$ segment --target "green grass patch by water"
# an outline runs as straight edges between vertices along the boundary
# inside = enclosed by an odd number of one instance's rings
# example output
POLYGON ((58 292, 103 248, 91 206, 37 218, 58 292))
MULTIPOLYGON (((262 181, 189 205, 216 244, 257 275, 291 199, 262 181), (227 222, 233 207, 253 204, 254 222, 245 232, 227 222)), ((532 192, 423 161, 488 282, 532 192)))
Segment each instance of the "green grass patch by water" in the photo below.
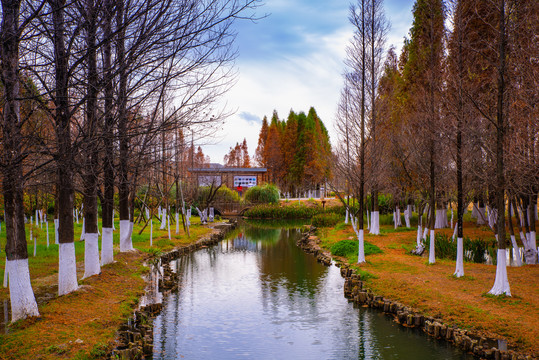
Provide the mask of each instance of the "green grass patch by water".
MULTIPOLYGON (((336 256, 348 257, 351 256, 357 256, 358 250, 358 240, 343 240, 334 244, 331 248, 331 253, 336 256)), ((365 241, 364 246, 365 256, 382 253, 382 250, 377 246, 365 241)))

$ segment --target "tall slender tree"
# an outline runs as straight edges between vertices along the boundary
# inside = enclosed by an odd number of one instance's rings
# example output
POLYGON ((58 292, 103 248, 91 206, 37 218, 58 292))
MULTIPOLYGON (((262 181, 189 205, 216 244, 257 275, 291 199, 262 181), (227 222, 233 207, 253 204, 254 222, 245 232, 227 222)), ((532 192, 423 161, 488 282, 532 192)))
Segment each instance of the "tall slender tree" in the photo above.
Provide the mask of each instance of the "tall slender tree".
MULTIPOLYGON (((437 162, 439 158, 438 152, 440 125, 440 103, 441 83, 440 76, 442 67, 444 27, 444 8, 441 0, 417 0, 413 9, 414 20, 411 30, 411 38, 407 48, 408 58, 404 70, 404 78, 410 93, 409 104, 418 130, 424 129, 419 140, 424 144, 419 149, 428 153, 429 193, 429 204, 430 216, 429 220, 430 238, 429 263, 435 263, 435 236, 436 182, 437 162)), ((417 154, 421 157, 425 155, 417 154)))
POLYGON ((32 18, 25 19, 20 25, 21 7, 21 0, 2 0, 2 18, 0 59, 1 68, 0 79, 2 87, 3 108, 0 129, 2 148, 1 161, 2 175, 2 186, 4 198, 4 210, 6 229, 6 245, 5 249, 7 258, 5 270, 8 273, 12 316, 12 321, 39 315, 37 304, 31 285, 30 278, 25 227, 23 198, 24 194, 23 159, 21 148, 22 142, 21 95, 21 76, 19 66, 19 50, 22 32, 26 22, 32 18))

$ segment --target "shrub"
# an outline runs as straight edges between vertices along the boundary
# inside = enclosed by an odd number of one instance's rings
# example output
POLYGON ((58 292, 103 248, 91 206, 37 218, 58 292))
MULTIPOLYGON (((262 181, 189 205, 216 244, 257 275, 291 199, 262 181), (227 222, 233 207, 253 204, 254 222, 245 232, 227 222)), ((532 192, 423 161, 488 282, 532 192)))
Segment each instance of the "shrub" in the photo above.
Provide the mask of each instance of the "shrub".
POLYGON ((245 194, 245 200, 246 200, 252 203, 270 203, 274 204, 279 202, 279 191, 275 185, 271 184, 266 184, 262 186, 255 186, 248 189, 245 194))
POLYGON ((288 206, 279 206, 279 204, 263 204, 261 205, 257 205, 246 211, 244 215, 249 218, 264 219, 308 219, 321 212, 321 209, 306 206, 302 204, 300 205, 296 204, 288 206))
POLYGON ((333 206, 326 206, 325 211, 327 213, 331 213, 340 215, 343 219, 344 219, 346 211, 345 207, 342 205, 335 205, 333 206))
MULTIPOLYGON (((491 254, 496 254, 496 240, 471 239, 466 236, 463 241, 464 253, 465 260, 477 263, 485 263, 484 255, 486 250, 493 258, 494 261, 495 257, 491 254)), ((456 259, 457 253, 457 241, 453 241, 451 238, 444 234, 437 234, 435 244, 435 254, 437 258, 450 259, 456 259)), ((428 251, 430 244, 430 238, 427 236, 425 247, 428 251)))
POLYGON ((318 214, 312 217, 311 222, 312 225, 316 227, 332 227, 339 223, 341 220, 342 222, 342 216, 338 214, 334 213, 321 213, 323 214, 318 214))
MULTIPOLYGON (((338 256, 348 257, 353 255, 357 255, 358 249, 358 240, 343 240, 336 243, 332 246, 330 250, 333 255, 338 256)), ((364 242, 364 247, 365 255, 371 255, 375 254, 382 253, 382 250, 378 247, 368 242, 364 242)))
MULTIPOLYGON (((232 203, 240 203, 240 198, 239 194, 235 191, 230 189, 223 185, 218 189, 213 201, 225 202, 232 203)), ((196 199, 194 203, 195 206, 199 206, 205 198, 206 200, 209 194, 210 187, 199 187, 196 199)))

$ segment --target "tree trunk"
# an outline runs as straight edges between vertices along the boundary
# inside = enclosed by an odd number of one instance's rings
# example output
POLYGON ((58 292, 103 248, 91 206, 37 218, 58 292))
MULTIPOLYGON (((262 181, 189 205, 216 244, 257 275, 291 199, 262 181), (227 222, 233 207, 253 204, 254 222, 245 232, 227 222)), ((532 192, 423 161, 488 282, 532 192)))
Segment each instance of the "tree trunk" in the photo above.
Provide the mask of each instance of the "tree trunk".
POLYGON ((100 273, 99 249, 98 244, 98 219, 97 196, 98 168, 98 148, 97 99, 99 83, 97 71, 97 58, 96 43, 97 21, 97 11, 93 0, 86 0, 85 14, 87 57, 87 88, 86 111, 86 120, 84 126, 84 132, 85 138, 84 149, 85 162, 83 171, 85 172, 83 179, 84 187, 84 197, 83 201, 84 207, 85 241, 85 269, 84 278, 92 276, 100 273))
POLYGON ((497 216, 497 235, 498 245, 497 268, 495 282, 493 288, 488 292, 495 295, 504 294, 511 297, 509 284, 507 276, 506 261, 505 230, 505 188, 504 165, 503 159, 504 155, 504 147, 505 123, 504 114, 505 70, 505 49, 506 45, 505 30, 505 0, 500 0, 499 50, 499 55, 497 97, 497 113, 496 136, 496 208, 498 209, 497 216))
POLYGON ((65 48, 65 25, 64 20, 65 0, 51 0, 51 6, 55 55, 55 79, 56 83, 55 92, 55 112, 57 144, 58 151, 57 160, 57 186, 59 190, 58 199, 58 209, 59 259, 59 279, 58 290, 60 296, 76 290, 78 286, 77 282, 73 219, 74 190, 73 181, 73 151, 71 142, 70 119, 68 96, 68 55, 65 48))
POLYGON ((458 93, 457 116, 456 152, 456 164, 457 186, 457 222, 456 226, 457 230, 457 249, 456 268, 454 274, 455 277, 460 277, 464 276, 464 268, 463 263, 464 259, 463 240, 463 223, 464 203, 463 184, 462 161, 462 129, 464 117, 463 110, 464 106, 463 97, 463 84, 464 72, 463 74, 462 44, 463 40, 462 35, 463 30, 460 16, 457 20, 458 42, 458 51, 457 55, 458 59, 458 93))
POLYGON ((114 94, 112 68, 111 62, 112 56, 112 26, 111 28, 114 4, 113 0, 105 0, 104 9, 103 31, 105 39, 103 53, 103 69, 105 76, 104 93, 105 121, 103 133, 104 157, 103 162, 104 190, 104 196, 102 204, 102 244, 101 261, 102 265, 108 264, 113 262, 113 250, 114 182, 114 118, 113 114, 114 108, 114 94))
POLYGON ((125 35, 124 14, 125 10, 123 1, 118 1, 116 9, 117 42, 116 40, 117 60, 119 68, 119 83, 117 104, 118 108, 118 124, 119 150, 119 168, 118 177, 119 199, 120 233, 120 251, 123 252, 133 250, 133 248, 130 234, 131 230, 129 204, 129 178, 128 169, 129 147, 129 138, 127 132, 127 125, 128 121, 127 116, 127 72, 125 54, 125 35))
POLYGON ((22 138, 20 112, 19 55, 20 29, 19 30, 20 0, 2 0, 1 58, 1 83, 3 87, 2 136, 2 145, 3 180, 2 185, 4 197, 4 208, 6 235, 6 258, 5 271, 9 278, 10 300, 13 321, 31 316, 39 316, 38 308, 31 285, 28 263, 28 257, 24 218, 23 186, 24 182, 23 175, 21 147, 22 138))
POLYGON ((436 215, 435 214, 436 209, 435 204, 436 193, 435 190, 435 174, 434 151, 434 139, 431 139, 430 150, 430 207, 429 205, 430 211, 429 225, 430 233, 429 262, 431 264, 435 263, 435 233, 434 228, 436 215))

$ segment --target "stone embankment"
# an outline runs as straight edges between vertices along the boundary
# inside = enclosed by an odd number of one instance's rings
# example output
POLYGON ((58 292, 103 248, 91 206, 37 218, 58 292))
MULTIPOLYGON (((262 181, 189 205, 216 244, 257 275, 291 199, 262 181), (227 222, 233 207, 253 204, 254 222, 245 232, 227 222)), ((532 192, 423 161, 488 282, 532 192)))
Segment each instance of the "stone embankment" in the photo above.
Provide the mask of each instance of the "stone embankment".
MULTIPOLYGON (((443 323, 442 319, 437 319, 423 315, 413 309, 402 304, 377 295, 367 288, 359 275, 349 265, 341 263, 336 263, 340 268, 341 276, 345 279, 344 288, 344 296, 358 306, 365 306, 377 309, 393 316, 395 321, 404 327, 418 328, 434 338, 448 341, 464 351, 471 353, 475 356, 482 359, 509 360, 537 360, 532 356, 511 350, 503 350, 498 348, 499 340, 486 338, 469 330, 464 330, 443 323)), ((311 226, 296 244, 305 251, 314 255, 320 263, 330 267, 332 261, 330 254, 318 245, 319 239, 314 235, 315 229, 311 226)))
MULTIPOLYGON (((125 360, 151 358, 153 351, 153 319, 160 314, 162 307, 162 303, 155 303, 140 308, 134 312, 133 320, 131 319, 119 329, 117 336, 117 345, 110 355, 109 359, 116 359, 125 360)), ((211 234, 202 238, 195 243, 181 247, 165 254, 160 257, 161 265, 162 263, 161 272, 162 276, 159 280, 159 291, 164 293, 178 290, 178 286, 177 275, 170 266, 171 261, 205 247, 212 246, 223 240, 225 236, 238 225, 234 220, 228 223, 218 224, 214 227, 215 231, 211 234)))

